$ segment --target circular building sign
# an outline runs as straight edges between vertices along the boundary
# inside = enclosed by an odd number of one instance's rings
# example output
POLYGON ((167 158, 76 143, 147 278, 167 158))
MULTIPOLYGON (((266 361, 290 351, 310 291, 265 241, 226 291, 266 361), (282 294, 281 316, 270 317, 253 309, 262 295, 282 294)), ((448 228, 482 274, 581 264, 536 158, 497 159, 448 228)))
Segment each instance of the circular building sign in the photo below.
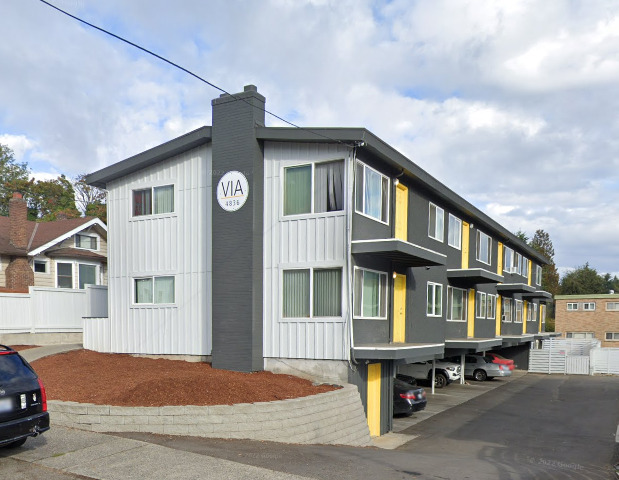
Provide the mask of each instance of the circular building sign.
POLYGON ((217 186, 217 199, 221 208, 230 212, 238 210, 244 205, 248 197, 249 187, 246 177, 240 171, 231 171, 224 174, 217 186))

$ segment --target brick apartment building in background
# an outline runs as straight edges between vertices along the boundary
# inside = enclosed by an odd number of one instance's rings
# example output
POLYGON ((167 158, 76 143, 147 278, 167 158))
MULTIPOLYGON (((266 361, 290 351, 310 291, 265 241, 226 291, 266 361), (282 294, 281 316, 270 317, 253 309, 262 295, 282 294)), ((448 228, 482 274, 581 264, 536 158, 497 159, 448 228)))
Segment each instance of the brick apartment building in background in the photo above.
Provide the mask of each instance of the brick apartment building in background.
POLYGON ((556 306, 555 331, 561 333, 562 338, 595 339, 601 340, 601 347, 619 347, 619 294, 610 293, 611 294, 578 295, 559 295, 555 296, 556 306))

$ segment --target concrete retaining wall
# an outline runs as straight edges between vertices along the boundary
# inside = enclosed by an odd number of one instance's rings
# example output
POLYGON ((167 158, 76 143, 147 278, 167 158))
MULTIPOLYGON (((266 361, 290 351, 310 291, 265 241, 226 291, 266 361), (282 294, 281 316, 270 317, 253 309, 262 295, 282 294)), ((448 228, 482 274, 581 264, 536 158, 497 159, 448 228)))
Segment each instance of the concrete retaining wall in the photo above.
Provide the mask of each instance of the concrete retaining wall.
POLYGON ((203 406, 123 407, 56 401, 49 401, 48 406, 52 424, 99 432, 143 432, 173 435, 260 440, 306 444, 334 444, 364 446, 371 444, 368 426, 359 394, 356 386, 347 384, 342 389, 307 397, 270 402, 247 404, 203 406))

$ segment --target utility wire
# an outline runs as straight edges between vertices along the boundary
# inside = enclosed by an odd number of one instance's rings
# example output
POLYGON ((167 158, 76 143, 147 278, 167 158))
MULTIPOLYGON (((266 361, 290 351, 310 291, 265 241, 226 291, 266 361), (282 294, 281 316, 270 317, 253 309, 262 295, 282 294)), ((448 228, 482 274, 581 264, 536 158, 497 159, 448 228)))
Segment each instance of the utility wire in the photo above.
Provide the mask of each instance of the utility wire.
POLYGON ((337 139, 335 139, 311 129, 303 128, 263 108, 255 106, 246 100, 228 92, 224 89, 220 87, 187 69, 156 53, 103 28, 93 24, 62 9, 45 0, 39 0, 39 1, 65 15, 101 32, 113 37, 146 53, 153 56, 162 61, 184 72, 200 81, 225 94, 230 96, 238 101, 242 101, 253 107, 258 109, 287 124, 298 129, 306 131, 318 136, 341 144, 354 149, 357 145, 352 145, 337 139))

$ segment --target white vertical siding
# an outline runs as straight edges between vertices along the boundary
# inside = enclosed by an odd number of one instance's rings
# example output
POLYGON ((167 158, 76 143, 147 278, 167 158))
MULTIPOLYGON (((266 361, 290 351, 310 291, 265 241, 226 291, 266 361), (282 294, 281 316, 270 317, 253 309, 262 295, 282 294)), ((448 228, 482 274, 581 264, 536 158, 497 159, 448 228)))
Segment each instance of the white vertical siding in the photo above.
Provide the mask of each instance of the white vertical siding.
POLYGON ((108 187, 108 215, 109 221, 108 244, 108 277, 110 300, 110 346, 112 351, 130 353, 210 355, 212 347, 211 308, 211 203, 212 193, 211 170, 211 146, 205 145, 166 160, 110 183, 108 187), (152 275, 175 275, 175 306, 133 306, 133 278, 152 275), (132 189, 174 184, 174 214, 132 217, 132 189))
POLYGON ((282 169, 287 166, 343 159, 348 169, 349 149, 340 145, 292 143, 267 143, 265 147, 264 275, 264 356, 286 358, 344 360, 348 359, 349 345, 347 330, 348 305, 346 301, 348 297, 346 251, 346 211, 324 214, 290 217, 283 217, 282 198, 283 187, 282 169), (341 267, 343 287, 343 314, 340 320, 304 319, 282 319, 282 302, 281 293, 282 269, 304 267, 341 267))

